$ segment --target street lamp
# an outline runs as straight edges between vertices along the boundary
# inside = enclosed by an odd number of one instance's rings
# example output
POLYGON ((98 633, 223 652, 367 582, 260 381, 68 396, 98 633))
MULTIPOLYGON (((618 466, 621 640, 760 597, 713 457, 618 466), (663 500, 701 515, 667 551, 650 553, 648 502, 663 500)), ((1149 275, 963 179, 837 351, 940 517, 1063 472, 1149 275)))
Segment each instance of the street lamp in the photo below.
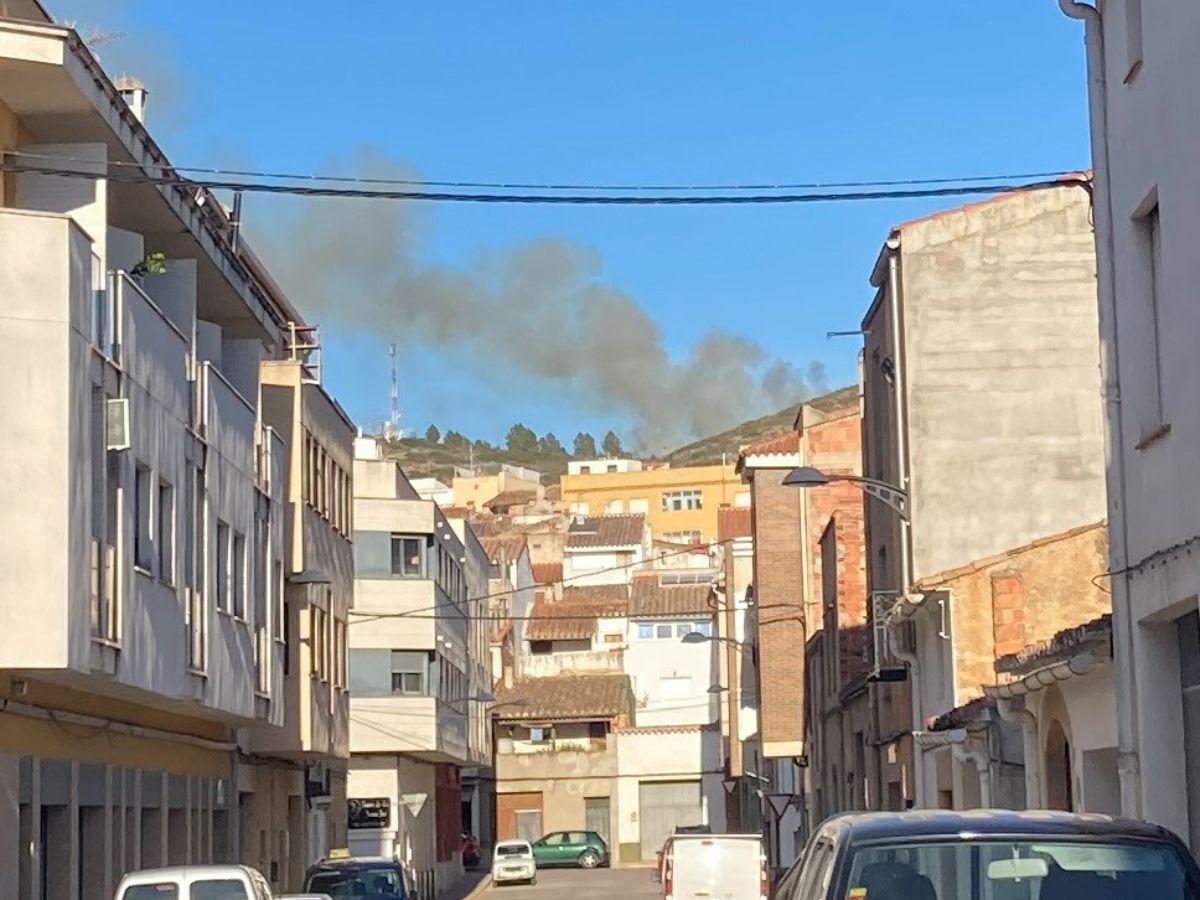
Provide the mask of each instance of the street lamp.
POLYGON ((841 474, 828 474, 814 467, 808 466, 801 466, 792 470, 783 480, 783 486, 807 488, 823 486, 835 482, 848 482, 856 485, 866 494, 883 502, 895 511, 904 522, 909 521, 907 492, 901 488, 873 478, 841 474))
POLYGON ((701 632, 694 631, 684 634, 680 639, 682 644, 694 645, 711 642, 720 642, 729 644, 750 657, 753 662, 755 658, 755 648, 751 645, 747 645, 731 638, 705 634, 701 632))

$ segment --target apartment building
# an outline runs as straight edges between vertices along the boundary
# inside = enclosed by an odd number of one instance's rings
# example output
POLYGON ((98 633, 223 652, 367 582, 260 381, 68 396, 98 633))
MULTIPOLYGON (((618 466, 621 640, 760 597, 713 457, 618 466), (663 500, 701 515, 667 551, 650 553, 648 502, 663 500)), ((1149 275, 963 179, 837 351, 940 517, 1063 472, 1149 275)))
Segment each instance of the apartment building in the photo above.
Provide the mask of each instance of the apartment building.
POLYGON ((1192 50, 1200 33, 1200 10, 1195 5, 1112 0, 1097 5, 1060 0, 1062 11, 1084 21, 1095 182, 1094 204, 1107 452, 1110 587, 1112 591, 1122 811, 1167 825, 1200 849, 1200 732, 1195 673, 1200 670, 1200 619, 1196 600, 1200 569, 1195 511, 1200 494, 1192 463, 1200 417, 1192 402, 1200 377, 1193 349, 1196 316, 1190 259, 1198 231, 1197 110, 1200 98, 1179 86, 1194 83, 1200 61, 1192 50))
POLYGON ((501 494, 510 491, 520 492, 537 491, 541 483, 541 474, 531 469, 505 464, 494 464, 457 468, 452 479, 452 488, 455 506, 463 507, 482 512, 486 503, 501 494))
MULTIPOLYGON (((318 791, 299 759, 255 756, 252 735, 281 733, 302 713, 290 684, 297 680, 295 613, 297 458, 304 451, 267 401, 270 364, 296 371, 318 348, 313 333, 234 231, 220 204, 206 190, 105 179, 111 161, 162 168, 168 163, 144 125, 145 91, 131 79, 118 89, 73 30, 54 25, 38 4, 16 0, 0 20, 0 148, 7 163, 25 170, 6 173, 0 186, 0 332, 8 346, 0 371, 15 393, 0 411, 0 423, 14 440, 0 463, 0 526, 6 534, 0 605, 6 626, 0 639, 0 776, 0 893, 9 898, 107 899, 123 871, 141 867, 244 859, 261 866, 275 887, 284 888, 317 823, 304 809, 330 793, 323 779, 318 791)), ((343 565, 325 565, 331 582, 349 584, 349 528, 343 522, 343 565)), ((340 664, 330 636, 322 665, 332 685, 340 664)), ((336 813, 323 821, 336 834, 336 813)))
POLYGON ((748 505, 749 495, 731 466, 719 465, 673 468, 669 467, 645 468, 636 461, 620 460, 572 461, 568 474, 561 478, 561 500, 563 510, 578 516, 591 516, 633 514, 645 516, 654 539, 685 546, 710 542, 716 538, 718 510, 723 506, 748 505))
MULTIPOLYGON (((1105 503, 1095 270, 1088 185, 1080 179, 1007 194, 896 226, 883 245, 871 277, 877 293, 863 320, 863 475, 908 490, 906 517, 875 497, 866 504, 867 565, 872 621, 893 632, 876 665, 905 664, 916 671, 926 662, 891 615, 895 601, 928 577, 1104 518, 1105 503)), ((924 730, 919 692, 908 682, 880 687, 875 700, 887 733, 873 765, 884 784, 900 777, 905 798, 928 798, 938 773, 905 733, 924 730)))
POLYGON ((360 438, 354 463, 355 585, 353 623, 350 634, 350 845, 360 855, 397 855, 411 866, 424 897, 449 887, 462 873, 460 834, 464 824, 462 770, 473 770, 468 802, 487 779, 478 776, 489 765, 487 624, 482 614, 489 564, 485 549, 467 528, 459 535, 434 502, 421 499, 394 460, 382 458, 375 441, 360 438))

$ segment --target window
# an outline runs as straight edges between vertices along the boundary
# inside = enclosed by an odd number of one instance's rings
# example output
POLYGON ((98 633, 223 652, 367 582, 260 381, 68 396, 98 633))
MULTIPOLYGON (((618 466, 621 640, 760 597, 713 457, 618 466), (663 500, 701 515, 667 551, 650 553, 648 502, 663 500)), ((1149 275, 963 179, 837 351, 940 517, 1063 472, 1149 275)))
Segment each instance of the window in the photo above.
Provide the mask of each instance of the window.
POLYGON ((329 639, 327 630, 328 626, 328 616, 326 611, 314 605, 310 610, 311 652, 312 651, 311 674, 321 681, 328 681, 328 647, 329 639))
POLYGON ((231 552, 230 541, 230 528, 225 522, 218 520, 216 528, 216 551, 217 609, 226 612, 231 612, 231 569, 230 556, 231 552))
POLYGON ((624 513, 624 501, 620 499, 606 501, 604 507, 604 511, 606 515, 616 515, 624 513))
POLYGON ((412 696, 424 696, 429 694, 429 654, 424 651, 391 651, 391 693, 412 696))
POLYGON ((405 578, 424 578, 424 556, 425 538, 421 536, 391 535, 391 571, 393 575, 405 578))
POLYGON ((654 626, 649 623, 638 623, 637 627, 638 631, 638 638, 643 640, 652 639, 654 638, 654 626))
POLYGON ((656 638, 661 639, 670 639, 673 634, 673 627, 669 624, 660 624, 656 626, 655 631, 656 638))
POLYGON ((245 620, 246 616, 246 543, 245 536, 238 532, 234 532, 232 544, 231 572, 232 610, 234 617, 245 620))
POLYGON ((547 726, 536 726, 529 728, 529 742, 536 744, 548 744, 552 739, 552 729, 547 726))
POLYGON ((662 492, 662 510, 667 511, 699 510, 703 508, 703 492, 697 489, 688 489, 684 490, 662 492))
POLYGON ((591 467, 588 465, 583 465, 579 467, 579 474, 583 475, 587 475, 591 474, 591 467))
POLYGON ((190 886, 190 900, 250 900, 248 890, 241 880, 227 879, 207 879, 202 881, 194 881, 190 886))
POLYGON ((699 633, 707 637, 712 637, 712 621, 697 621, 692 623, 691 622, 690 630, 695 633, 699 633))
POLYGON ((1140 438, 1144 442, 1155 436, 1166 422, 1163 395, 1163 365, 1160 342, 1162 333, 1161 306, 1163 299, 1163 254, 1159 204, 1156 195, 1147 202, 1151 204, 1147 211, 1135 219, 1143 257, 1142 276, 1145 301, 1136 314, 1141 321, 1133 323, 1132 333, 1143 335, 1145 349, 1144 384, 1134 386, 1142 388, 1141 396, 1134 396, 1134 411, 1140 430, 1140 438))
POLYGON ((154 532, 152 516, 152 487, 151 472, 148 467, 138 464, 135 471, 135 488, 134 492, 135 510, 135 553, 134 558, 135 566, 147 572, 151 572, 154 564, 152 538, 154 532))
POLYGON ((698 530, 691 530, 687 531, 664 532, 662 535, 662 541, 683 546, 694 546, 703 543, 703 534, 698 530))
POLYGON ((751 493, 748 491, 742 491, 735 494, 735 508, 749 508, 751 505, 751 493))
POLYGON ((572 502, 570 505, 570 514, 575 515, 586 516, 590 514, 589 502, 584 501, 572 502))
POLYGON ((346 660, 347 624, 344 620, 333 618, 333 683, 335 688, 345 689, 347 685, 346 672, 346 660))
POLYGON ((606 464, 606 473, 618 473, 618 464, 606 464))

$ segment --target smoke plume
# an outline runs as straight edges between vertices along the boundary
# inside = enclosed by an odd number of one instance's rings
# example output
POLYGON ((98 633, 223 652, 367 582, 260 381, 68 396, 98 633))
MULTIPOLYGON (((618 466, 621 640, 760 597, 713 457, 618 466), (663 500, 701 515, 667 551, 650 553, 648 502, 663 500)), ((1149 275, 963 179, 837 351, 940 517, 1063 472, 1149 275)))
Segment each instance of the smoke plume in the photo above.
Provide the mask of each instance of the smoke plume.
MULTIPOLYGON (((505 365, 546 385, 576 386, 596 410, 631 416, 636 445, 654 451, 730 427, 738 422, 792 404, 824 387, 824 368, 813 362, 802 372, 784 360, 769 360, 757 341, 719 329, 710 330, 679 360, 665 350, 662 330, 635 298, 604 283, 598 252, 555 237, 483 252, 462 268, 450 268, 420 260, 428 208, 395 201, 321 198, 298 201, 296 210, 255 238, 256 245, 299 309, 314 321, 338 330, 375 335, 382 341, 403 340, 479 349, 476 357, 490 366, 505 365)), ((372 153, 352 161, 353 170, 410 178, 415 175, 372 153)))

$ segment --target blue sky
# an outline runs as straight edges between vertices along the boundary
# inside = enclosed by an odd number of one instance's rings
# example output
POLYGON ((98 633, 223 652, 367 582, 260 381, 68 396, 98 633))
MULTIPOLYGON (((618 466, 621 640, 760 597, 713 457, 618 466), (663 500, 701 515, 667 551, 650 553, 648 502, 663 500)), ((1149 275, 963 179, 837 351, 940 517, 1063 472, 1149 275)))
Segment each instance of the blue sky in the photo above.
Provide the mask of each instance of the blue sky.
MULTIPOLYGON (((150 125, 176 163, 294 171, 342 170, 365 147, 404 163, 427 178, 530 181, 718 183, 912 178, 1066 169, 1088 164, 1082 31, 1049 0, 988 4, 930 0, 898 7, 893 0, 824 3, 604 2, 321 3, 298 0, 210 0, 204 4, 119 0, 46 0, 54 13, 87 29, 126 30, 126 39, 98 48, 108 69, 141 75, 150 85, 150 125)), ((422 258, 453 268, 480 254, 541 238, 562 238, 597 250, 602 280, 635 298, 661 328, 668 353, 680 358, 713 326, 754 338, 771 359, 825 363, 832 386, 854 380, 856 340, 826 340, 826 331, 855 328, 870 299, 869 270, 890 224, 954 201, 887 201, 855 204, 703 209, 437 206, 420 210, 422 258)), ((400 339, 405 425, 422 429, 431 421, 495 441, 517 420, 566 438, 580 429, 631 428, 630 413, 597 400, 583 385, 535 378, 476 343, 431 345, 414 335, 375 335, 326 325, 327 381, 353 415, 364 422, 387 414, 387 339, 400 339)), ((252 197, 246 208, 267 229, 279 211, 252 197)))

